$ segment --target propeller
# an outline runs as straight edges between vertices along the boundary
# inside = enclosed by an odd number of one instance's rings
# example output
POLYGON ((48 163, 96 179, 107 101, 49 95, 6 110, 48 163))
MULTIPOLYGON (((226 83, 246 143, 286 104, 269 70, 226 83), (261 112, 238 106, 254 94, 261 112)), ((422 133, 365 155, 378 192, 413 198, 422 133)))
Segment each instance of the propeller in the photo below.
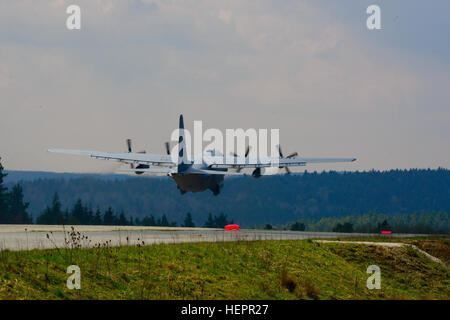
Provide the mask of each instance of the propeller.
MULTIPOLYGON (((296 152, 293 153, 288 155, 286 158, 292 158, 297 156, 299 154, 296 152)), ((291 170, 286 166, 281 166, 278 168, 284 168, 289 175, 291 172, 291 170)), ((283 154, 281 148, 281 147, 279 144, 278 146, 280 158, 283 158, 283 154)))
POLYGON ((172 154, 170 152, 170 146, 169 142, 165 142, 165 146, 167 155, 168 155, 172 154))
MULTIPOLYGON (((128 153, 132 153, 132 143, 131 139, 126 139, 126 141, 128 153)), ((144 154, 147 152, 144 150, 142 151, 136 152, 139 153, 144 154)), ((134 165, 135 164, 131 163, 130 164, 131 169, 134 169, 134 165)))
POLYGON ((132 148, 131 139, 127 139, 126 141, 129 154, 130 153, 132 152, 132 148))
MULTIPOLYGON (((249 154, 250 150, 250 146, 247 146, 245 154, 245 158, 247 158, 249 154)), ((243 168, 239 168, 235 171, 238 173, 240 173, 240 172, 242 169, 243 168)), ((235 157, 237 157, 239 156, 235 153, 233 153, 231 154, 235 157)))
MULTIPOLYGON (((126 141, 128 153, 131 153, 132 151, 132 144, 131 139, 127 139, 126 141)), ((135 164, 131 163, 130 164, 131 169, 134 169, 134 165, 135 164)))

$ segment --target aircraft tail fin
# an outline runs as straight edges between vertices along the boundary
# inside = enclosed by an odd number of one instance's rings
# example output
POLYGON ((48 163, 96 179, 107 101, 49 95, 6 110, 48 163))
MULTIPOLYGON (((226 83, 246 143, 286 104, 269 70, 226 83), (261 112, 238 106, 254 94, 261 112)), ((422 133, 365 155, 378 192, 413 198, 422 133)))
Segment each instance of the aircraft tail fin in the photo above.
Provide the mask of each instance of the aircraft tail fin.
POLYGON ((183 116, 181 113, 179 120, 179 132, 178 153, 178 172, 182 172, 186 170, 188 166, 189 162, 188 161, 186 143, 185 137, 184 126, 183 116))

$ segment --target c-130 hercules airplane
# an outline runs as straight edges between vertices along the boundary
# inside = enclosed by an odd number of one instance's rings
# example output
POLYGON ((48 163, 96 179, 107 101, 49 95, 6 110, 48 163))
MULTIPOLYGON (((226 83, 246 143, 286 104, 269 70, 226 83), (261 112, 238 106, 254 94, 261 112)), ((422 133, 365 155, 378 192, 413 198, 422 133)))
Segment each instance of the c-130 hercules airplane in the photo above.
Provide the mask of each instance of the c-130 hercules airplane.
POLYGON ((230 157, 226 157, 215 150, 208 150, 204 153, 190 158, 186 151, 186 142, 185 138, 183 116, 179 117, 179 132, 178 157, 173 157, 170 152, 169 143, 165 143, 167 155, 155 154, 146 154, 145 151, 133 153, 131 147, 131 140, 127 139, 128 152, 108 152, 64 149, 48 149, 49 152, 77 155, 87 155, 94 159, 111 160, 130 164, 131 169, 123 169, 119 171, 133 172, 137 174, 148 173, 165 173, 175 181, 182 195, 187 192, 200 192, 209 189, 217 196, 223 187, 225 175, 242 175, 241 170, 247 168, 253 168, 252 177, 257 178, 266 175, 278 174, 281 169, 285 169, 287 174, 291 173, 288 167, 299 166, 304 166, 309 163, 354 162, 356 158, 298 158, 296 152, 284 157, 278 144, 279 158, 266 158, 262 161, 256 158, 249 158, 249 147, 245 153, 245 157, 240 157, 235 154, 230 157))

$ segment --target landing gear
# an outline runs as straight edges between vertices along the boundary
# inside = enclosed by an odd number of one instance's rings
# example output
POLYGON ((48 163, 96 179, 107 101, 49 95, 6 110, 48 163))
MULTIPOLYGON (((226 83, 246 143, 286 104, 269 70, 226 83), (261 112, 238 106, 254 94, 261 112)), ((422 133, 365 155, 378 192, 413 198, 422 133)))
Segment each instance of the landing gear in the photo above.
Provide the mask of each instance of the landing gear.
POLYGON ((215 187, 211 189, 214 195, 217 196, 220 192, 220 186, 216 185, 218 186, 215 186, 215 187))
POLYGON ((183 195, 187 192, 186 191, 182 189, 178 186, 177 187, 179 190, 182 196, 183 195))

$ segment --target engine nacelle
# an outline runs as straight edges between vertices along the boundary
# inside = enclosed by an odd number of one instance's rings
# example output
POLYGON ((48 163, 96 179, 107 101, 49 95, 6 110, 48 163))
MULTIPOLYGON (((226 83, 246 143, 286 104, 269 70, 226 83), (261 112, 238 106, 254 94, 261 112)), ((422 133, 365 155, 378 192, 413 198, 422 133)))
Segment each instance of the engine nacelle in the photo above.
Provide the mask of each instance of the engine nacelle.
MULTIPOLYGON (((140 164, 134 169, 147 169, 151 166, 144 164, 140 164)), ((135 171, 135 174, 139 175, 145 173, 143 172, 135 171)))
POLYGON ((252 175, 254 178, 258 178, 262 176, 261 173, 261 168, 256 168, 252 173, 252 175))
POLYGON ((252 176, 255 178, 258 178, 262 176, 269 175, 274 175, 279 173, 279 168, 277 167, 265 167, 261 168, 257 168, 252 172, 252 176))

